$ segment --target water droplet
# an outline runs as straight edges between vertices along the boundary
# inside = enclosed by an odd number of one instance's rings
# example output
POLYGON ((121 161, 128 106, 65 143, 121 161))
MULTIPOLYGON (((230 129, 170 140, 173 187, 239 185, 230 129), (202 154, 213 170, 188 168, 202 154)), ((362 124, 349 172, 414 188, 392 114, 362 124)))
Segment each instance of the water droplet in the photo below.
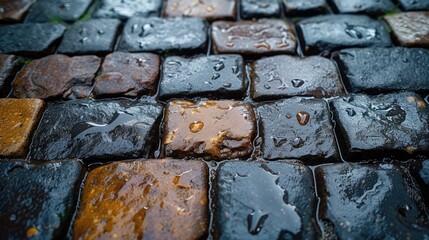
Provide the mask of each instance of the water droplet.
POLYGON ((254 44, 254 47, 259 48, 264 48, 270 50, 271 48, 271 46, 264 40, 261 41, 254 44))
POLYGON ((204 125, 204 123, 200 121, 195 121, 191 123, 189 127, 189 130, 193 133, 197 133, 203 129, 204 125))
POLYGON ((232 70, 233 74, 237 74, 239 71, 239 66, 236 65, 232 67, 232 70))
POLYGON ((142 67, 144 66, 144 64, 147 60, 140 58, 139 57, 136 61, 139 66, 142 67))
POLYGON ((16 215, 14 214, 12 214, 9 219, 11 220, 9 221, 15 221, 16 219, 16 215))
POLYGON ((5 12, 4 8, 0 7, 0 13, 4 13, 5 12))
POLYGON ((214 11, 214 7, 210 6, 207 6, 206 9, 207 13, 208 11, 209 13, 214 11))
POLYGON ((293 116, 289 113, 286 113, 285 117, 289 119, 293 116))
POLYGON ((271 88, 268 84, 264 84, 264 88, 267 89, 271 89, 271 88))
POLYGON ((229 88, 233 85, 230 83, 225 83, 222 85, 226 88, 229 88))
POLYGON ((83 38, 79 40, 82 44, 85 44, 86 41, 88 41, 88 37, 83 37, 83 38))
POLYGON ((248 221, 248 231, 252 234, 258 234, 261 230, 265 221, 268 217, 268 214, 267 214, 260 210, 257 210, 249 214, 247 219, 248 221))
POLYGON ((360 39, 364 39, 369 40, 375 38, 376 34, 376 30, 371 28, 369 28, 362 26, 356 26, 346 23, 345 33, 349 36, 353 38, 360 39))
POLYGON ((100 29, 96 32, 100 35, 106 34, 105 33, 105 31, 101 29, 100 29))
POLYGON ((294 79, 291 81, 293 86, 296 88, 297 88, 301 87, 304 83, 304 81, 300 79, 294 79))
POLYGON ((304 145, 304 141, 299 137, 296 138, 291 142, 293 147, 296 148, 300 148, 304 145))
POLYGON ((216 63, 213 68, 214 68, 215 71, 220 71, 225 68, 225 66, 223 62, 221 61, 220 61, 216 63))
POLYGON ((214 75, 213 73, 212 80, 215 80, 219 78, 220 76, 220 74, 219 73, 215 73, 214 75))
POLYGON ((131 29, 131 33, 136 33, 139 27, 139 25, 137 24, 133 24, 131 29))
POLYGON ((346 110, 348 115, 351 117, 355 116, 356 114, 355 110, 351 108, 347 108, 346 110))
POLYGON ((85 31, 87 31, 85 27, 83 27, 79 30, 79 34, 82 35, 85 33, 87 32, 85 31))
POLYGON ((226 44, 226 46, 230 48, 234 47, 234 43, 232 41, 228 41, 226 44))
POLYGON ((348 103, 352 102, 354 99, 352 96, 345 96, 341 99, 344 99, 342 100, 348 103))
POLYGON ((287 139, 285 138, 281 138, 273 137, 273 141, 275 146, 277 147, 281 147, 283 145, 287 142, 287 139))
POLYGON ((300 112, 296 114, 296 117, 299 124, 303 126, 305 125, 309 122, 310 116, 308 113, 303 111, 304 112, 300 112))

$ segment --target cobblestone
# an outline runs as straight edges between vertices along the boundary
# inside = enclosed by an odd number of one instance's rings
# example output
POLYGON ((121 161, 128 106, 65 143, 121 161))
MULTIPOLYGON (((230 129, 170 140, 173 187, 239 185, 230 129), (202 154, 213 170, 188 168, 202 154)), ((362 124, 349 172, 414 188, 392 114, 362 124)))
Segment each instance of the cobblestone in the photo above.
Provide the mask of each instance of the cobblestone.
POLYGON ((54 161, 42 164, 29 164, 21 160, 2 160, 0 163, 0 175, 1 179, 0 186, 0 223, 2 227, 0 231, 0 238, 5 239, 42 239, 65 238, 68 229, 68 225, 71 221, 78 196, 79 188, 80 183, 83 177, 84 170, 82 164, 76 160, 60 161, 54 161))
POLYGON ((48 99, 61 98, 68 99, 85 98, 89 96, 91 91, 93 80, 101 62, 100 58, 93 56, 87 56, 69 57, 59 54, 57 55, 51 55, 31 62, 22 69, 17 76, 13 84, 13 95, 19 98, 39 98, 48 99))
POLYGON ((280 239, 429 239, 429 110, 429 89, 428 0, 120 0, 0 0, 0 178, 0 239, 280 239))
POLYGON ((218 98, 241 98, 245 95, 246 85, 244 78, 244 71, 243 58, 239 55, 214 55, 210 56, 204 56, 191 59, 179 57, 169 57, 164 60, 163 73, 160 82, 159 93, 159 97, 163 99, 174 98, 179 98, 183 96, 191 97, 206 96, 218 98))
POLYGON ((208 226, 208 191, 207 187, 208 179, 208 172, 207 167, 203 162, 197 161, 163 160, 158 159, 154 160, 137 160, 130 162, 117 162, 91 170, 86 180, 85 187, 79 212, 74 227, 75 239, 99 238, 154 239, 199 239, 207 234, 208 226))

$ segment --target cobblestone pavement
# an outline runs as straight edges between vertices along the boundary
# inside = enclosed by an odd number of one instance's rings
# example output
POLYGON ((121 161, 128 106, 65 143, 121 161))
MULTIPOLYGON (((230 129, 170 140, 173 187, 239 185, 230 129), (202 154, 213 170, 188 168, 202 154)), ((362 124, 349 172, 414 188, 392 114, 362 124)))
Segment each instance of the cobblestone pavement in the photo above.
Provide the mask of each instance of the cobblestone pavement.
POLYGON ((349 239, 429 239, 429 0, 88 0, 0 0, 0 239, 349 239))

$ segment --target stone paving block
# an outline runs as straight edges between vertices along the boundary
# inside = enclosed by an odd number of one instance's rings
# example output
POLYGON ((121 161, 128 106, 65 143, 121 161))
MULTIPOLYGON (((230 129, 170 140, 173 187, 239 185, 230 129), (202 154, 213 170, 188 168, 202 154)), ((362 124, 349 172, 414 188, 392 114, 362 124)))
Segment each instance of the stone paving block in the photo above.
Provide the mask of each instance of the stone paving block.
POLYGON ((413 177, 419 186, 422 194, 423 194, 425 201, 424 201, 426 205, 426 211, 428 208, 429 204, 429 159, 428 159, 421 161, 417 160, 413 162, 411 162, 411 173, 413 177))
POLYGON ((128 162, 119 162, 96 168, 90 172, 86 180, 81 203, 76 221, 74 225, 74 239, 109 239, 113 238, 126 239, 204 239, 208 231, 209 218, 208 201, 208 171, 207 166, 203 161, 162 159, 145 160, 144 159, 128 162))
POLYGON ((315 203, 315 192, 311 170, 303 165, 280 162, 263 163, 253 162, 231 161, 221 165, 216 174, 215 197, 215 239, 316 239, 316 225, 313 210, 315 203))
POLYGON ((279 17, 280 13, 280 5, 278 0, 239 0, 240 2, 240 7, 241 17, 244 19, 258 18, 265 17, 279 17))
POLYGON ((26 24, 17 24, 0 26, 0 53, 13 53, 11 54, 38 56, 47 54, 53 51, 53 47, 60 37, 61 38, 65 30, 64 26, 60 24, 46 23, 37 23, 35 24, 30 23, 26 24))
POLYGON ((123 31, 123 34, 117 50, 122 51, 137 52, 146 51, 164 53, 182 53, 191 54, 202 51, 206 47, 208 39, 207 34, 207 24, 204 20, 196 18, 173 18, 165 19, 153 17, 154 18, 132 18, 128 20, 123 31))
POLYGON ((37 0, 30 10, 25 20, 27 22, 38 22, 65 21, 75 21, 79 19, 85 12, 93 0, 75 0, 71 1, 57 0, 37 0))
POLYGON ((300 0, 282 0, 283 3, 285 7, 286 12, 286 16, 313 15, 317 14, 324 13, 327 11, 327 5, 326 0, 304 0, 306 1, 300 0))
POLYGON ((21 66, 19 62, 17 57, 13 55, 0 54, 0 97, 3 97, 8 95, 10 91, 11 87, 11 83, 15 76, 15 75, 21 66))
POLYGON ((98 6, 94 13, 94 17, 99 18, 118 18, 124 20, 133 17, 146 17, 159 16, 161 10, 162 4, 162 0, 129 0, 125 1, 111 0, 102 0, 98 6))
POLYGON ((373 15, 383 15, 388 12, 397 11, 395 4, 390 0, 346 0, 348 1, 340 0, 333 0, 333 5, 336 10, 340 13, 359 13, 373 15))
POLYGON ((92 88, 93 80, 102 60, 95 56, 82 56, 70 57, 58 54, 52 55, 33 61, 24 67, 18 74, 13 84, 13 95, 19 98, 35 98, 50 99, 59 98, 68 99, 85 98, 89 96, 92 88))
POLYGON ((95 86, 93 92, 97 98, 113 96, 120 96, 135 97, 143 95, 152 95, 156 93, 159 73, 160 69, 160 57, 157 55, 149 53, 131 53, 115 52, 106 56, 102 65, 101 71, 95 82, 95 86))
POLYGON ((327 104, 323 100, 298 98, 289 99, 262 105, 257 109, 261 123, 260 129, 262 138, 262 150, 264 159, 274 160, 275 159, 297 159, 311 163, 320 163, 338 161, 339 157, 333 127, 330 121, 330 116, 327 104))
POLYGON ((381 21, 376 20, 364 15, 355 15, 341 14, 339 15, 331 15, 317 16, 299 21, 298 25, 304 40, 303 41, 303 49, 306 54, 316 54, 323 51, 332 51, 344 48, 353 47, 387 47, 392 45, 389 34, 381 21))
POLYGON ((370 96, 355 94, 342 98, 332 100, 331 104, 333 108, 334 116, 337 126, 337 130, 340 142, 346 159, 353 160, 365 157, 382 158, 390 157, 408 159, 414 156, 429 154, 429 108, 422 98, 414 93, 406 92, 374 96, 370 96))
POLYGON ((318 191, 321 201, 319 217, 324 226, 324 237, 332 239, 425 239, 429 237, 428 227, 424 219, 423 214, 409 192, 412 191, 403 179, 402 172, 395 166, 390 164, 362 165, 343 163, 318 167, 315 170, 318 183, 318 191))
POLYGON ((92 19, 88 21, 80 22, 75 23, 64 35, 64 37, 58 49, 59 54, 60 53, 72 55, 95 54, 105 54, 113 51, 119 27, 121 22, 116 19, 92 19))
POLYGON ((227 100, 223 101, 204 101, 197 103, 180 100, 176 100, 169 103, 166 110, 164 118, 164 130, 163 143, 165 155, 169 157, 179 158, 192 157, 201 157, 206 159, 215 160, 242 158, 246 158, 250 156, 253 150, 253 146, 252 141, 256 134, 256 128, 254 112, 250 104, 227 100))
POLYGON ((23 19, 28 10, 31 6, 37 0, 13 0, 15 1, 7 0, 0 0, 0 22, 21 22, 23 19))
POLYGON ((35 129, 42 114, 42 111, 44 107, 44 102, 39 99, 0 99, 0 126, 2 126, 0 129, 0 157, 15 158, 24 158, 27 154, 28 147, 30 143, 32 134, 35 129))
POLYGON ((269 100, 294 96, 313 96, 319 98, 337 96, 343 94, 343 88, 338 71, 335 65, 331 60, 317 56, 302 58, 282 55, 265 58, 255 61, 252 65, 251 75, 251 97, 256 100, 269 100))
POLYGON ((293 32, 293 26, 288 21, 284 20, 260 19, 256 21, 241 21, 237 22, 223 21, 217 21, 212 24, 212 37, 213 51, 216 53, 234 53, 252 56, 279 54, 294 54, 296 47, 296 38, 293 32))
POLYGON ((392 30, 392 34, 395 40, 401 45, 407 47, 424 47, 429 48, 429 11, 425 12, 410 12, 400 13, 389 15, 384 16, 384 18, 390 26, 392 30))
POLYGON ((189 59, 180 57, 169 57, 164 60, 163 72, 160 84, 159 97, 163 99, 172 98, 180 98, 186 96, 187 98, 196 97, 229 98, 242 98, 246 90, 246 84, 244 80, 244 71, 243 58, 239 55, 213 55, 209 56, 202 56, 189 59))
POLYGON ((158 145, 158 125, 162 112, 162 107, 158 105, 122 99, 122 100, 101 101, 83 100, 75 100, 63 102, 56 102, 49 105, 42 118, 34 137, 29 157, 35 160, 44 160, 77 158, 85 160, 97 160, 104 161, 142 157, 147 157, 158 145))
POLYGON ((42 164, 29 164, 19 160, 2 160, 0 163, 0 192, 0 239, 65 239, 68 229, 78 198, 78 193, 84 170, 82 164, 78 161, 74 160, 58 161, 42 164))
POLYGON ((345 83, 349 87, 352 92, 359 92, 378 93, 402 90, 429 92, 429 86, 428 82, 429 76, 429 50, 397 47, 393 48, 380 48, 348 49, 340 51, 334 58, 337 60, 340 70, 343 74, 343 79, 345 83))
POLYGON ((236 19, 236 0, 207 0, 203 1, 187 0, 166 0, 164 15, 166 17, 200 17, 209 20, 229 19, 232 20, 236 19))
POLYGON ((405 11, 420 10, 429 10, 429 1, 425 0, 397 0, 405 11))

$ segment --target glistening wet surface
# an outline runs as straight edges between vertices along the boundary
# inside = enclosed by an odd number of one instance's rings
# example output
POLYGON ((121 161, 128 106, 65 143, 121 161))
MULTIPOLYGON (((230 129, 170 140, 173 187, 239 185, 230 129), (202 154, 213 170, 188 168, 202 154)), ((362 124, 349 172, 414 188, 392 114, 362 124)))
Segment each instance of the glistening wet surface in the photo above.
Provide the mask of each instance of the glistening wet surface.
POLYGON ((426 0, 142 0, 86 0, 68 1, 46 0, 0 1, 0 239, 360 239, 429 239, 429 74, 428 23, 429 6, 426 0))

